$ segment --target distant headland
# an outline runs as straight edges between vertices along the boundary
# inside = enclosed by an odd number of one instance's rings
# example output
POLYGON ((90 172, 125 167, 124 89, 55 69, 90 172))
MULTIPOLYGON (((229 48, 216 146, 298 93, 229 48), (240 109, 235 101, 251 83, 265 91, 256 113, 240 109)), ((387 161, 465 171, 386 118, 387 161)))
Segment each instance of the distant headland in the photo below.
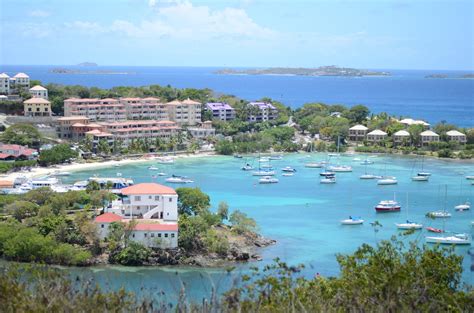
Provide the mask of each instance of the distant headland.
MULTIPOLYGON (((122 75, 135 74, 132 72, 121 72, 110 70, 82 70, 66 68, 60 67, 56 67, 58 68, 53 68, 49 70, 50 73, 59 74, 109 74, 122 75)), ((98 66, 96 65, 79 65, 77 66, 91 67, 98 66)), ((90 64, 94 64, 96 63, 92 63, 90 64)), ((83 64, 85 63, 80 63, 83 64)))
POLYGON ((448 78, 461 79, 474 79, 474 74, 465 74, 461 76, 451 77, 445 74, 431 74, 426 76, 425 77, 425 78, 436 79, 444 79, 448 78))
POLYGON ((98 66, 98 64, 93 62, 84 62, 77 64, 77 66, 88 67, 94 67, 98 66))
POLYGON ((287 75, 310 76, 340 76, 351 77, 374 76, 388 76, 392 75, 388 72, 365 70, 352 68, 340 67, 332 65, 333 66, 323 66, 315 68, 293 68, 281 67, 257 69, 232 69, 228 68, 215 71, 216 74, 237 75, 287 75))

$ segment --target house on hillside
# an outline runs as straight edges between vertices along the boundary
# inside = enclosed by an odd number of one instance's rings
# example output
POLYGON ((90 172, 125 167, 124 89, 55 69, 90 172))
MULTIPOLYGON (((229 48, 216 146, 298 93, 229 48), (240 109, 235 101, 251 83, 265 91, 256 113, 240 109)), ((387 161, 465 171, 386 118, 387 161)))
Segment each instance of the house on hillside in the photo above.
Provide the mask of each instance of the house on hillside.
POLYGON ((365 140, 367 133, 368 129, 366 126, 362 125, 356 125, 349 128, 349 140, 354 141, 361 141, 365 140))
POLYGON ((420 133, 422 146, 428 145, 429 143, 434 142, 439 142, 440 140, 440 136, 436 133, 430 130, 427 130, 420 133))
POLYGON ((387 137, 387 133, 381 130, 377 129, 372 131, 367 134, 367 141, 369 142, 376 143, 384 141, 387 137))
POLYGON ((446 133, 449 142, 450 141, 456 141, 462 144, 464 144, 467 142, 467 138, 465 134, 460 132, 456 130, 451 130, 446 133))
POLYGON ((397 145, 403 144, 404 143, 408 143, 410 140, 410 134, 408 131, 404 130, 400 130, 396 132, 395 132, 392 137, 393 137, 393 142, 397 145))

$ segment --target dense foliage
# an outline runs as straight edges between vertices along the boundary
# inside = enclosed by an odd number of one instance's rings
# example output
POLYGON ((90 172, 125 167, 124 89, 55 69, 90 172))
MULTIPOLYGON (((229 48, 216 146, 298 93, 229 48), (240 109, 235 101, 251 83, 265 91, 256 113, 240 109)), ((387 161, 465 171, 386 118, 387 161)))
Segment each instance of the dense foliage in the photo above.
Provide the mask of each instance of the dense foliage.
POLYGON ((39 157, 38 162, 40 165, 45 166, 56 164, 60 164, 70 160, 77 157, 78 155, 77 151, 73 150, 68 144, 58 144, 47 150, 42 150, 39 157))
POLYGON ((274 264, 260 268, 254 267, 249 275, 239 275, 240 284, 234 286, 221 297, 212 293, 209 300, 198 304, 193 304, 185 297, 186 289, 181 289, 177 303, 169 303, 169 296, 178 296, 162 292, 159 297, 144 296, 149 291, 143 287, 138 296, 123 290, 106 292, 95 285, 78 277, 72 282, 70 277, 62 272, 44 267, 21 267, 7 264, 0 271, 0 307, 6 312, 39 311, 68 312, 72 311, 91 312, 103 311, 118 312, 126 311, 193 312, 358 312, 470 312, 474 306, 474 292, 461 286, 462 258, 454 254, 452 250, 444 250, 437 247, 419 247, 413 244, 405 248, 400 241, 393 240, 380 242, 375 248, 364 244, 351 255, 337 255, 341 273, 338 277, 324 277, 317 275, 313 278, 306 278, 300 275, 303 266, 290 266, 277 259, 274 264))
POLYGON ((34 125, 18 123, 11 126, 6 129, 2 134, 0 138, 0 142, 11 144, 16 144, 23 145, 31 147, 37 147, 41 144, 42 136, 34 125))
POLYGON ((13 170, 21 169, 22 168, 35 166, 37 164, 36 160, 20 160, 16 161, 11 161, 13 162, 7 161, 0 161, 0 173, 5 173, 10 171, 13 170))

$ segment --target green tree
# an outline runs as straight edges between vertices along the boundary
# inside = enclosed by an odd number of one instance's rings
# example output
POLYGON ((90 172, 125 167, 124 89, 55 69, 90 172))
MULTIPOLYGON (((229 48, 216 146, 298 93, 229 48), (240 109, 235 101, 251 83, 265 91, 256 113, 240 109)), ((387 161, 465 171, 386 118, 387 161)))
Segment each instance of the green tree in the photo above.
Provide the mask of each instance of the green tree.
POLYGON ((38 163, 43 166, 48 166, 48 165, 64 163, 64 162, 77 157, 78 153, 74 150, 70 148, 69 144, 58 144, 50 149, 41 151, 40 156, 38 160, 38 163))
POLYGON ((366 106, 362 105, 358 105, 351 107, 348 111, 344 112, 344 117, 346 117, 351 123, 352 124, 360 124, 365 122, 370 112, 370 111, 366 106))
POLYGON ((6 211, 11 213, 10 214, 16 219, 21 222, 24 219, 30 217, 36 216, 38 212, 39 207, 37 204, 27 201, 18 200, 6 206, 6 211))
POLYGON ((218 206, 217 215, 220 217, 221 221, 221 222, 228 219, 229 217, 229 206, 226 202, 222 201, 223 202, 220 202, 218 206))
POLYGON ((206 194, 202 192, 200 188, 181 187, 176 189, 178 196, 178 202, 179 214, 196 215, 208 211, 210 204, 210 197, 206 194))
POLYGON ((24 124, 18 123, 20 124, 15 124, 7 128, 1 137, 1 141, 5 143, 23 145, 37 147, 40 145, 42 137, 37 128, 29 124, 24 124))
POLYGON ((248 217, 247 214, 244 213, 238 210, 234 210, 230 216, 229 221, 231 223, 232 227, 232 231, 237 232, 235 233, 241 234, 251 232, 256 232, 258 228, 256 222, 253 218, 248 217))

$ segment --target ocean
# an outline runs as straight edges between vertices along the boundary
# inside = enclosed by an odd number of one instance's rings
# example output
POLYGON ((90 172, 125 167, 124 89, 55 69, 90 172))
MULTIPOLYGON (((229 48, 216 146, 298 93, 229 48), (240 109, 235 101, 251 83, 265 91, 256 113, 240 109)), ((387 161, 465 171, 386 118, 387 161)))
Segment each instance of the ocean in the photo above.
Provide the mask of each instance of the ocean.
MULTIPOLYGON (((102 285, 115 289, 124 286, 128 290, 143 293, 142 286, 149 292, 165 291, 172 299, 180 288, 181 283, 186 285, 190 299, 199 300, 208 295, 213 287, 222 292, 229 288, 236 276, 247 271, 249 266, 262 266, 270 263, 277 257, 291 265, 304 264, 305 268, 301 275, 311 277, 318 273, 327 276, 333 276, 339 273, 336 254, 354 252, 356 248, 365 243, 373 245, 381 240, 400 235, 395 225, 408 219, 422 224, 455 232, 472 233, 473 211, 456 212, 454 206, 466 201, 474 202, 474 185, 463 176, 474 175, 474 163, 467 161, 448 161, 428 158, 424 159, 424 170, 433 173, 429 182, 412 182, 411 177, 421 170, 421 159, 408 156, 381 156, 370 158, 375 164, 365 166, 360 164, 367 156, 343 156, 332 159, 332 163, 353 165, 353 173, 337 173, 337 184, 325 185, 319 183, 319 169, 304 168, 304 162, 325 160, 327 156, 323 154, 286 154, 282 160, 273 161, 280 183, 269 185, 258 184, 258 178, 239 169, 246 161, 258 165, 254 158, 239 159, 223 156, 180 159, 173 164, 165 165, 151 162, 74 173, 64 181, 69 183, 96 175, 103 177, 115 177, 119 171, 123 177, 131 178, 136 182, 155 182, 166 184, 163 177, 154 178, 147 168, 152 164, 169 175, 173 174, 189 176, 195 182, 186 186, 200 188, 211 197, 213 211, 220 201, 226 201, 232 210, 239 209, 255 219, 263 235, 276 240, 276 245, 260 250, 264 261, 238 265, 234 273, 229 274, 223 269, 211 269, 180 267, 138 267, 104 266, 89 268, 73 269, 72 274, 87 277, 92 277, 102 285), (367 171, 377 175, 392 175, 398 178, 398 185, 378 186, 375 180, 360 180, 359 176, 367 171), (400 213, 376 213, 374 207, 380 200, 396 199, 403 205, 400 213), (446 209, 453 216, 445 221, 426 218, 425 214, 430 211, 443 210, 445 201, 444 190, 447 185, 446 209), (351 215, 361 217, 366 220, 363 226, 342 226, 339 221, 351 215), (294 177, 282 177, 280 169, 286 166, 291 166, 298 169, 294 177), (377 220, 384 226, 376 233, 370 223, 377 220)), ((464 257, 463 281, 474 285, 473 260, 468 253, 471 247, 457 247, 456 252, 464 257)), ((405 243, 415 240, 423 245, 425 236, 432 233, 422 230, 411 235, 398 237, 405 243)), ((168 184, 175 188, 183 185, 168 184)))
POLYGON ((219 68, 197 67, 142 67, 108 66, 89 67, 63 66, 66 68, 87 71, 111 71, 129 74, 51 74, 50 69, 62 66, 10 66, 0 65, 0 71, 12 75, 18 72, 25 72, 32 78, 47 83, 92 86, 107 88, 115 86, 141 86, 153 84, 166 85, 181 88, 209 88, 218 93, 231 94, 250 101, 266 97, 280 101, 286 105, 296 109, 307 102, 322 102, 330 104, 342 104, 346 105, 365 104, 374 113, 386 112, 398 116, 409 116, 416 119, 423 119, 432 124, 444 121, 463 127, 474 127, 474 79, 454 79, 470 72, 452 71, 392 70, 388 69, 382 70, 391 72, 393 76, 375 77, 316 77, 271 75, 267 76, 235 75, 220 75, 212 73, 219 68), (438 79, 430 79, 424 77, 431 74, 445 74, 452 78, 438 79))

